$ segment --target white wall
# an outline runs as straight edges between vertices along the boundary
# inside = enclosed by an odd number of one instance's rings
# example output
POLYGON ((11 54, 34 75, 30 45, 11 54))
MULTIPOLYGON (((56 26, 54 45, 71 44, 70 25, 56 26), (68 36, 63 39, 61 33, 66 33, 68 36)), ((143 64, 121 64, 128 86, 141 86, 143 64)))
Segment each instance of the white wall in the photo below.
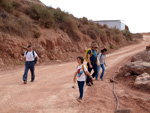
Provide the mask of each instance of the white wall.
POLYGON ((105 24, 109 26, 107 27, 114 28, 115 28, 115 27, 119 29, 120 30, 124 30, 125 28, 125 24, 120 20, 111 20, 113 21, 109 20, 111 21, 95 21, 95 22, 100 24, 103 25, 105 24))

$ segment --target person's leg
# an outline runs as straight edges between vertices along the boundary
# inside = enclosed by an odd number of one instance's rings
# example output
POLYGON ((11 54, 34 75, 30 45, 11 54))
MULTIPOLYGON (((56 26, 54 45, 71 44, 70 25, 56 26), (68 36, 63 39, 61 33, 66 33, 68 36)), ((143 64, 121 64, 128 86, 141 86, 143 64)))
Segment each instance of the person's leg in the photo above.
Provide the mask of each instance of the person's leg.
POLYGON ((79 98, 82 99, 83 97, 83 91, 84 85, 84 81, 78 81, 79 90, 80 94, 79 98))
POLYGON ((98 80, 98 76, 100 71, 100 66, 97 66, 97 69, 96 80, 98 80))
MULTIPOLYGON (((92 67, 91 69, 88 62, 87 64, 89 73, 91 73, 92 67)), ((87 75, 86 83, 89 83, 90 81, 90 77, 87 75)))
POLYGON ((94 73, 92 75, 93 78, 96 77, 97 73, 98 73, 97 68, 97 64, 93 64, 92 67, 93 65, 94 73))
POLYGON ((105 70, 105 64, 101 64, 102 72, 100 78, 101 79, 103 80, 103 78, 105 70))
POLYGON ((23 81, 27 81, 27 76, 29 68, 29 63, 27 62, 25 62, 25 69, 23 77, 23 81))
POLYGON ((31 78, 31 82, 33 82, 35 78, 35 74, 34 71, 35 73, 34 69, 35 70, 34 66, 35 68, 35 64, 36 63, 32 62, 30 64, 31 78))

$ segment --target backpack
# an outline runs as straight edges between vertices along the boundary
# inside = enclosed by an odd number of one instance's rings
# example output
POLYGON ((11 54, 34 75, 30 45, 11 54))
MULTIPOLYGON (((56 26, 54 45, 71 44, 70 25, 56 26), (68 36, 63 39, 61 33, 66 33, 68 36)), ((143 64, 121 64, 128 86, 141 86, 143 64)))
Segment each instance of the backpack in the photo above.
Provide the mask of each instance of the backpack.
POLYGON ((90 48, 86 50, 85 57, 86 62, 88 62, 88 51, 91 50, 91 51, 90 58, 93 54, 92 49, 91 49, 90 48))
MULTIPOLYGON (((87 75, 84 69, 84 63, 82 66, 82 69, 85 75, 87 76, 87 75)), ((85 65, 87 69, 88 69, 87 65, 85 65)))
MULTIPOLYGON (((85 75, 87 76, 87 75, 84 69, 84 64, 82 64, 82 69, 85 75)), ((88 69, 87 65, 85 65, 87 69, 88 69)), ((77 67, 78 69, 78 66, 77 67)))
MULTIPOLYGON (((35 58, 34 49, 32 52, 34 59, 35 65, 37 62, 37 58, 35 58)), ((29 51, 26 51, 26 56, 28 52, 29 51)))

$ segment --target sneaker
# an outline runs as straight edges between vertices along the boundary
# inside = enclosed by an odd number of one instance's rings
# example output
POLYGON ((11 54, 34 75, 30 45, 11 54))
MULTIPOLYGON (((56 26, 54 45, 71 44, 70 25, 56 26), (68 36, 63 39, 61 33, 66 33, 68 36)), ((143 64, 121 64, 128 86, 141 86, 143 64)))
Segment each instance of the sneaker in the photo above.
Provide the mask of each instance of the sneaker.
POLYGON ((92 85, 95 83, 91 82, 92 85))
POLYGON ((27 81, 24 81, 24 84, 27 84, 27 81))
POLYGON ((87 86, 91 86, 91 84, 90 83, 86 83, 87 86))
POLYGON ((81 103, 82 103, 82 99, 81 98, 77 98, 77 101, 81 103))
POLYGON ((103 82, 103 78, 99 78, 102 80, 103 82))
POLYGON ((32 82, 34 82, 34 80, 29 81, 32 82))

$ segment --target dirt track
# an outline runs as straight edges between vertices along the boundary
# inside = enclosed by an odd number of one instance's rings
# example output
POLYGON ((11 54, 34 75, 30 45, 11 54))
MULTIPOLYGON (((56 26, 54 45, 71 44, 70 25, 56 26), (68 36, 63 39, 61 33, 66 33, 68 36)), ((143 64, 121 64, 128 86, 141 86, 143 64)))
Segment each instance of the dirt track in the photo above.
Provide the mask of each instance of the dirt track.
MULTIPOLYGON (((145 36, 143 42, 139 44, 135 45, 128 46, 120 49, 111 54, 107 55, 107 59, 106 61, 108 66, 106 68, 106 72, 104 76, 104 81, 95 81, 94 86, 90 87, 85 86, 84 99, 83 103, 81 104, 76 101, 78 94, 77 84, 75 89, 71 88, 73 84, 73 76, 77 63, 75 62, 68 63, 55 65, 44 65, 36 66, 36 79, 34 83, 27 82, 29 83, 25 86, 22 81, 22 75, 24 71, 24 65, 22 68, 18 68, 14 70, 4 71, 0 72, 0 113, 114 113, 116 105, 116 101, 114 96, 112 92, 113 85, 109 82, 110 78, 115 75, 115 71, 126 62, 134 55, 140 52, 145 50, 146 45, 149 45, 150 41, 150 37, 145 36)), ((150 106, 146 109, 137 105, 136 100, 129 101, 132 95, 131 96, 132 91, 121 85, 117 87, 118 94, 123 95, 127 94, 126 92, 131 95, 125 96, 130 98, 121 98, 121 106, 119 107, 124 107, 131 108, 132 113, 150 113, 150 106), (129 105, 127 102, 128 99, 129 105)), ((149 94, 140 93, 140 95, 146 98, 150 98, 149 94)), ((30 81, 30 73, 27 80, 30 81)), ((134 92, 135 96, 138 93, 134 92)))

